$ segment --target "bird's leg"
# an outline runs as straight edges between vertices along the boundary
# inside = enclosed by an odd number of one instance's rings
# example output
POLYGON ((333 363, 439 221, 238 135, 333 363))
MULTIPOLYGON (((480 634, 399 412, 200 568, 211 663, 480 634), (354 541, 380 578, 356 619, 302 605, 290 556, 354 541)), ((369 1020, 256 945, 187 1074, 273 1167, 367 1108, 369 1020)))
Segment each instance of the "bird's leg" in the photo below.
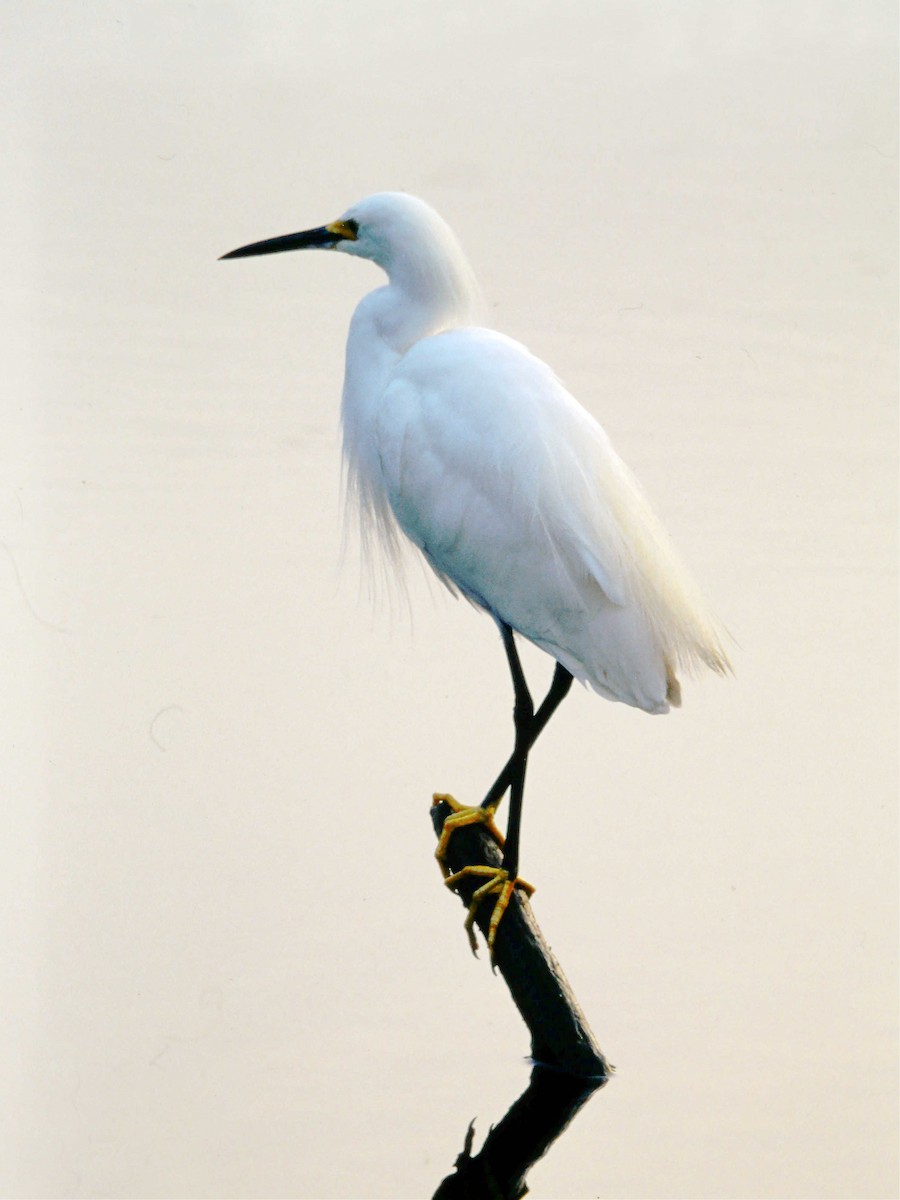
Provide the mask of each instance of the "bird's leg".
POLYGON ((535 715, 534 705, 515 644, 513 633, 509 626, 502 625, 501 629, 513 683, 515 700, 513 713, 515 733, 515 738, 510 779, 511 801, 503 859, 503 866, 514 880, 518 861, 518 850, 524 785, 528 754, 533 741, 532 728, 535 715))
MULTIPOLYGON (((573 676, 565 667, 557 663, 550 689, 532 719, 528 747, 529 751, 572 686, 573 676)), ((495 811, 501 799, 511 785, 517 760, 517 751, 514 752, 491 787, 482 803, 482 807, 495 811)))
MULTIPOLYGON (((451 796, 444 794, 434 794, 432 804, 445 803, 454 810, 444 823, 435 854, 448 884, 456 881, 460 874, 452 876, 445 862, 447 846, 453 832, 462 827, 474 824, 484 824, 500 846, 504 846, 504 839, 494 821, 495 811, 506 790, 505 786, 490 803, 486 801, 477 807, 462 805, 451 796)), ((515 696, 514 719, 516 732, 515 751, 510 763, 515 765, 528 756, 527 732, 534 716, 533 702, 515 645, 512 629, 508 625, 500 624, 501 632, 513 680, 515 696)), ((474 935, 469 924, 470 941, 474 944, 474 935)), ((467 868, 465 873, 472 873, 475 868, 467 868)), ((469 914, 474 914, 475 903, 469 914)))
POLYGON ((513 641, 511 632, 504 628, 504 641, 509 659, 515 694, 514 714, 515 742, 511 763, 510 792, 510 810, 501 866, 494 870, 493 877, 474 893, 467 920, 472 921, 478 904, 491 893, 496 896, 488 930, 488 948, 492 959, 497 928, 510 902, 516 886, 521 886, 529 896, 533 890, 531 885, 518 878, 519 845, 525 781, 529 751, 533 743, 532 728, 535 714, 532 700, 513 641))
POLYGON ((510 668, 515 696, 514 711, 515 741, 513 753, 487 794, 479 809, 463 806, 449 796, 435 795, 434 802, 446 801, 454 811, 445 822, 436 853, 448 885, 452 886, 464 876, 484 876, 485 882, 474 893, 466 921, 466 927, 473 952, 477 953, 473 922, 479 904, 490 895, 496 896, 488 933, 488 944, 492 954, 497 927, 517 885, 531 895, 533 887, 517 877, 520 833, 527 761, 530 750, 571 688, 574 676, 561 664, 557 664, 549 690, 536 712, 515 644, 511 627, 501 623, 501 632, 510 668), (451 875, 444 861, 447 844, 454 829, 474 823, 484 823, 504 850, 501 866, 471 865, 451 875), (510 813, 505 844, 492 818, 506 790, 511 790, 510 813))
POLYGON ((550 690, 536 713, 510 627, 501 623, 501 632, 511 672, 515 697, 514 710, 515 742, 513 754, 482 804, 481 810, 491 819, 507 787, 511 790, 510 813, 502 863, 500 867, 470 866, 446 878, 447 884, 453 886, 461 877, 474 875, 486 877, 486 881, 473 895, 466 922, 470 943, 475 951, 474 920, 479 904, 491 894, 496 896, 488 932, 488 947, 493 954, 496 931, 517 885, 530 894, 534 889, 517 875, 520 832, 527 762, 530 749, 571 686, 573 676, 558 663, 550 690))
MULTIPOLYGON (((451 796, 435 793, 433 800, 435 804, 445 801, 453 810, 453 815, 448 817, 436 855, 442 862, 452 830, 466 824, 480 822, 486 825, 500 846, 505 842, 494 822, 493 818, 500 801, 510 787, 521 751, 516 749, 488 792, 480 807, 487 815, 478 816, 476 809, 462 805, 451 796)), ((572 686, 573 676, 565 667, 557 663, 553 679, 547 694, 531 721, 526 753, 529 751, 572 686)))

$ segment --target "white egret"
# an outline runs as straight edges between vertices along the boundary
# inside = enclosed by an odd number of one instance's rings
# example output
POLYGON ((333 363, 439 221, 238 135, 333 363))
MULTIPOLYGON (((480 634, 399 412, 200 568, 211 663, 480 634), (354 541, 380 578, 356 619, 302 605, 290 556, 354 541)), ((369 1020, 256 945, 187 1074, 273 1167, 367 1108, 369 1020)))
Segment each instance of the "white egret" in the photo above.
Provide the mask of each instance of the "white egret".
POLYGON ((389 282, 361 299, 349 325, 342 407, 343 444, 351 496, 358 505, 366 538, 373 535, 395 556, 401 532, 419 549, 442 582, 493 617, 500 629, 515 692, 513 754, 480 805, 467 807, 454 801, 437 852, 442 865, 450 833, 462 825, 483 821, 503 844, 492 815, 507 789, 512 795, 501 869, 469 867, 465 871, 485 876, 466 921, 471 941, 475 906, 487 896, 496 895, 488 942, 492 948, 502 914, 518 881, 519 837, 526 767, 530 749, 576 677, 603 696, 658 715, 681 703, 677 671, 706 667, 721 674, 730 669, 719 629, 631 474, 594 418, 571 396, 547 366, 506 335, 470 325, 478 294, 473 274, 450 228, 427 204, 406 194, 382 193, 368 197, 326 226, 248 245, 222 256, 229 259, 306 248, 336 250, 371 260, 385 270, 389 282), (552 685, 536 710, 516 650, 516 632, 548 653, 557 661, 552 685))

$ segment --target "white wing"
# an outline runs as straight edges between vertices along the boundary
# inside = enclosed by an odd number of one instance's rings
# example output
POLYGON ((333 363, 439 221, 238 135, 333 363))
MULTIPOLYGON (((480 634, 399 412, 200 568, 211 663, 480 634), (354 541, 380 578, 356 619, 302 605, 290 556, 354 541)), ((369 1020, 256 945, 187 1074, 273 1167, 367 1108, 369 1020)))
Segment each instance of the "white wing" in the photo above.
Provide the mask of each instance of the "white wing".
POLYGON ((728 668, 719 636, 694 585, 632 477, 593 418, 569 395, 547 366, 514 341, 496 333, 475 329, 450 331, 421 340, 396 364, 378 408, 374 437, 384 486, 398 525, 446 581, 550 654, 603 695, 658 713, 679 700, 675 666, 692 668, 702 663, 720 672, 728 668))

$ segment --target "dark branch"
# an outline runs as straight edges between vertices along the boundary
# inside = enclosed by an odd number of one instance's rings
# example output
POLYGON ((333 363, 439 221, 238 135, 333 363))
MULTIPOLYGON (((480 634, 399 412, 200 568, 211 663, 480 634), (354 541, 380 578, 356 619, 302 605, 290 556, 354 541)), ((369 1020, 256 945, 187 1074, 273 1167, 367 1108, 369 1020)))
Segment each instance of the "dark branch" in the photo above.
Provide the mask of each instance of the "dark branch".
MULTIPOLYGON (((494 965, 503 977, 531 1035, 534 1061, 579 1076, 593 1078, 608 1077, 612 1071, 597 1043, 558 963, 551 952, 534 918, 530 904, 518 888, 497 930, 494 952, 494 965)), ((454 873, 467 865, 501 865, 501 854, 493 839, 481 825, 462 827, 454 832, 448 845, 447 864, 454 873)), ((463 878, 455 887, 467 908, 480 880, 463 878)), ((488 897, 476 914, 476 924, 486 936, 494 900, 488 897)), ((432 808, 432 818, 438 838, 450 811, 449 806, 441 802, 432 808)))

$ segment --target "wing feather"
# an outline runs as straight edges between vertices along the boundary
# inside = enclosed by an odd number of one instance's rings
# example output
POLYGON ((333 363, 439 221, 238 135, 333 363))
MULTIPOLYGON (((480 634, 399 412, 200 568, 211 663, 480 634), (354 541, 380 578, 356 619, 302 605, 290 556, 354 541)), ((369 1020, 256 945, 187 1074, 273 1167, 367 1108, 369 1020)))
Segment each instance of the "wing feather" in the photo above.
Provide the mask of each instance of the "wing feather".
POLYGON ((729 670, 722 637, 699 592, 637 484, 597 422, 574 400, 546 365, 510 339, 486 330, 453 330, 419 341, 396 365, 379 406, 373 433, 381 477, 368 491, 357 484, 357 494, 377 533, 390 549, 391 523, 378 495, 387 497, 393 518, 444 581, 543 648, 605 696, 662 712, 679 697, 675 668, 729 670))

